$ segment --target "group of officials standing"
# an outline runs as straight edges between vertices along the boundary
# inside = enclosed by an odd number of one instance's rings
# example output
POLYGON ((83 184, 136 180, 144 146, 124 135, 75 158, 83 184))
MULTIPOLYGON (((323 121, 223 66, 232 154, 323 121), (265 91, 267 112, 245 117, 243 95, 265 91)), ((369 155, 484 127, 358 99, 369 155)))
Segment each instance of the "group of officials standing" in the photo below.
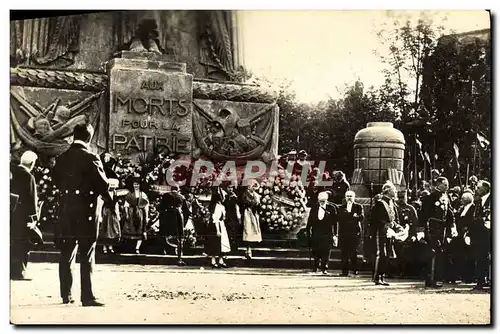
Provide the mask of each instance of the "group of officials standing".
MULTIPOLYGON (((472 247, 476 288, 481 289, 488 284, 491 238, 490 232, 491 210, 490 183, 480 180, 474 193, 464 193, 463 198, 468 199, 458 211, 454 213, 447 193, 449 187, 447 178, 439 177, 435 182, 435 191, 422 199, 422 209, 418 218, 415 209, 406 202, 406 193, 396 205, 396 189, 390 181, 382 187, 382 193, 377 197, 369 218, 370 234, 375 256, 373 281, 378 285, 388 285, 385 279, 389 257, 395 246, 394 241, 397 235, 410 234, 412 238, 424 243, 429 254, 425 287, 439 287, 443 281, 444 269, 443 248, 454 241, 472 247), (475 201, 470 200, 475 195, 475 201)), ((98 196, 104 207, 113 210, 117 202, 110 196, 108 180, 100 158, 88 150, 94 129, 89 125, 79 125, 74 128, 73 142, 69 149, 58 157, 53 172, 53 180, 59 192, 59 211, 55 234, 55 244, 61 253, 59 266, 60 294, 64 304, 75 303, 72 297, 73 267, 78 249, 81 254, 80 276, 81 280, 81 301, 83 306, 104 306, 93 294, 91 278, 95 261, 96 244, 99 234, 96 212, 98 196)), ((314 261, 312 270, 327 273, 330 249, 338 245, 341 251, 342 275, 347 277, 350 270, 357 275, 357 249, 362 233, 362 223, 365 218, 363 207, 355 202, 355 192, 346 189, 343 182, 337 182, 339 188, 320 192, 312 203, 306 230, 310 237, 314 261), (342 204, 338 204, 342 192, 344 197, 342 204)), ((31 173, 37 159, 35 152, 27 151, 22 155, 20 166, 11 166, 11 203, 13 195, 16 208, 11 206, 11 280, 26 279, 25 274, 30 246, 28 234, 36 230, 37 210, 36 183, 31 173)), ((170 224, 181 239, 184 224, 185 200, 176 188, 169 195, 162 199, 165 206, 160 221, 175 220, 177 224, 170 224)), ((221 247, 230 242, 222 237, 225 229, 215 223, 213 233, 216 237, 217 250, 210 253, 213 267, 224 266, 221 247)), ((212 218, 218 214, 217 222, 231 212, 224 210, 224 195, 217 202, 211 203, 212 218)), ((250 215, 256 210, 248 204, 243 214, 250 215)), ((248 197, 254 193, 254 187, 248 187, 248 197)), ((179 251, 179 263, 182 264, 182 253, 179 251)))
POLYGON ((340 205, 328 201, 330 192, 325 191, 318 194, 318 201, 311 208, 308 219, 306 230, 310 238, 313 261, 313 271, 316 273, 320 266, 323 274, 327 273, 329 259, 331 248, 338 245, 341 251, 342 276, 348 276, 349 272, 349 262, 354 275, 358 275, 357 264, 357 250, 362 231, 362 223, 364 219, 363 207, 359 204, 355 203, 355 194, 352 190, 345 193, 345 202, 340 205))
MULTIPOLYGON (((425 287, 442 287, 444 281, 451 276, 454 280, 467 275, 472 275, 476 284, 475 289, 482 289, 489 284, 489 272, 491 256, 491 236, 490 232, 491 212, 490 184, 486 181, 480 181, 475 190, 466 190, 462 196, 462 205, 458 208, 454 208, 448 195, 449 183, 445 177, 440 177, 435 180, 435 188, 431 193, 422 198, 422 207, 419 213, 407 201, 407 191, 397 192, 395 187, 390 181, 383 185, 381 194, 375 196, 375 201, 368 218, 369 237, 367 241, 371 244, 374 256, 373 271, 373 280, 376 285, 390 285, 386 281, 390 257, 402 257, 402 249, 405 242, 414 242, 424 246, 425 280, 425 287), (465 254, 469 250, 472 266, 465 266, 465 254), (453 264, 449 265, 451 255, 453 264)), ((362 234, 362 223, 365 217, 362 206, 355 202, 355 193, 349 190, 345 194, 345 200, 341 206, 328 200, 331 192, 327 191, 319 193, 311 209, 306 230, 310 238, 313 261, 313 271, 317 272, 320 267, 323 273, 327 273, 330 252, 333 246, 341 249, 342 277, 349 274, 349 262, 353 273, 357 275, 357 250, 362 234)), ((404 259, 399 259, 399 264, 404 265, 404 259)))
MULTIPOLYGON (((453 276, 454 272, 445 272, 459 270, 458 266, 465 262, 458 260, 451 268, 448 264, 448 257, 455 249, 464 250, 467 246, 471 249, 473 265, 468 269, 474 273, 475 289, 482 289, 489 284, 489 264, 491 253, 491 236, 490 232, 491 216, 491 208, 490 185, 488 181, 480 181, 474 191, 468 190, 462 195, 463 205, 455 211, 448 195, 449 183, 445 177, 438 177, 435 182, 435 188, 430 194, 422 198, 422 207, 417 219, 415 210, 404 200, 400 203, 395 203, 396 190, 393 184, 387 182, 382 188, 382 193, 373 206, 370 219, 372 240, 375 246, 374 277, 375 284, 388 285, 385 280, 390 253, 394 251, 395 241, 395 236, 402 233, 409 233, 411 239, 424 245, 426 262, 425 273, 425 287, 441 287, 446 278, 453 276)), ((457 256, 464 256, 463 252, 457 256)))

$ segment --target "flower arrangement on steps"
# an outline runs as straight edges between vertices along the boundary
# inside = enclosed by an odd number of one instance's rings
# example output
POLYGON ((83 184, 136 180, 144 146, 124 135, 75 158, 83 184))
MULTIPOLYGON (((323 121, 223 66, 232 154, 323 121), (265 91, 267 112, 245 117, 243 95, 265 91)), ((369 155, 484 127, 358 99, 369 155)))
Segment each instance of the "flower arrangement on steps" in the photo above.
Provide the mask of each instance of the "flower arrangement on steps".
POLYGON ((261 186, 258 191, 261 196, 260 210, 259 214, 261 222, 267 224, 270 232, 287 232, 293 238, 304 225, 304 221, 306 216, 306 190, 297 175, 287 176, 285 171, 281 170, 270 175, 272 180, 266 180, 261 182, 261 186))

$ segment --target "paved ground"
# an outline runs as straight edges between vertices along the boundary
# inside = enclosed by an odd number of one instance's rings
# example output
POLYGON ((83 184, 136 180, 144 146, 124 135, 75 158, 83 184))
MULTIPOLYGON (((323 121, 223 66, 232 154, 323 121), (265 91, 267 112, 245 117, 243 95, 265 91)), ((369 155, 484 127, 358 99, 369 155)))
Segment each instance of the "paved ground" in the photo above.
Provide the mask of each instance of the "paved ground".
MULTIPOLYGON (((422 282, 406 280, 389 280, 391 287, 374 286, 367 276, 342 278, 333 273, 326 276, 294 270, 272 271, 268 269, 245 269, 239 268, 220 270, 155 266, 125 265, 98 265, 94 275, 94 292, 107 305, 103 308, 81 307, 79 303, 68 305, 60 304, 57 265, 46 263, 30 263, 29 270, 33 281, 11 281, 11 322, 18 324, 192 324, 204 324, 490 324, 490 294, 486 292, 471 292, 471 285, 448 286, 438 290, 424 290, 422 282)), ((79 297, 79 276, 77 270, 73 289, 75 298, 79 297)))

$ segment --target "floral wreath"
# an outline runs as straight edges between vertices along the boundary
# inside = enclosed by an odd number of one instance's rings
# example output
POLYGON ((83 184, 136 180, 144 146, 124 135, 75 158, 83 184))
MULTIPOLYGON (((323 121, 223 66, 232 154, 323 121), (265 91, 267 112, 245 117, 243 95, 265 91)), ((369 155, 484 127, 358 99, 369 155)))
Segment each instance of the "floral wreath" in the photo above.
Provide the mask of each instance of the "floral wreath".
POLYGON ((288 176, 285 171, 280 171, 271 174, 271 179, 274 175, 274 180, 266 180, 261 182, 261 186, 257 192, 262 196, 259 211, 260 218, 261 222, 266 222, 270 231, 291 231, 301 226, 306 212, 306 192, 300 180, 299 176, 296 175, 288 176))

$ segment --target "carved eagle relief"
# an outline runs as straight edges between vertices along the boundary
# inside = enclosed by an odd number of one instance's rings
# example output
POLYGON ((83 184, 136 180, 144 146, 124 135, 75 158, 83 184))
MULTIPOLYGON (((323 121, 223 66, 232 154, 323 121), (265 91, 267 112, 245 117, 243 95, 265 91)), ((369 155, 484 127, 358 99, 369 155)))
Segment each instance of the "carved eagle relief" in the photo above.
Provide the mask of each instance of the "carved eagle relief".
POLYGON ((214 114, 205 110, 193 101, 194 110, 193 115, 193 131, 195 140, 199 147, 202 154, 216 160, 227 160, 232 159, 243 160, 260 158, 271 141, 273 130, 274 121, 273 112, 274 104, 267 105, 250 117, 243 118, 235 111, 228 108, 221 108, 218 112, 214 114))

